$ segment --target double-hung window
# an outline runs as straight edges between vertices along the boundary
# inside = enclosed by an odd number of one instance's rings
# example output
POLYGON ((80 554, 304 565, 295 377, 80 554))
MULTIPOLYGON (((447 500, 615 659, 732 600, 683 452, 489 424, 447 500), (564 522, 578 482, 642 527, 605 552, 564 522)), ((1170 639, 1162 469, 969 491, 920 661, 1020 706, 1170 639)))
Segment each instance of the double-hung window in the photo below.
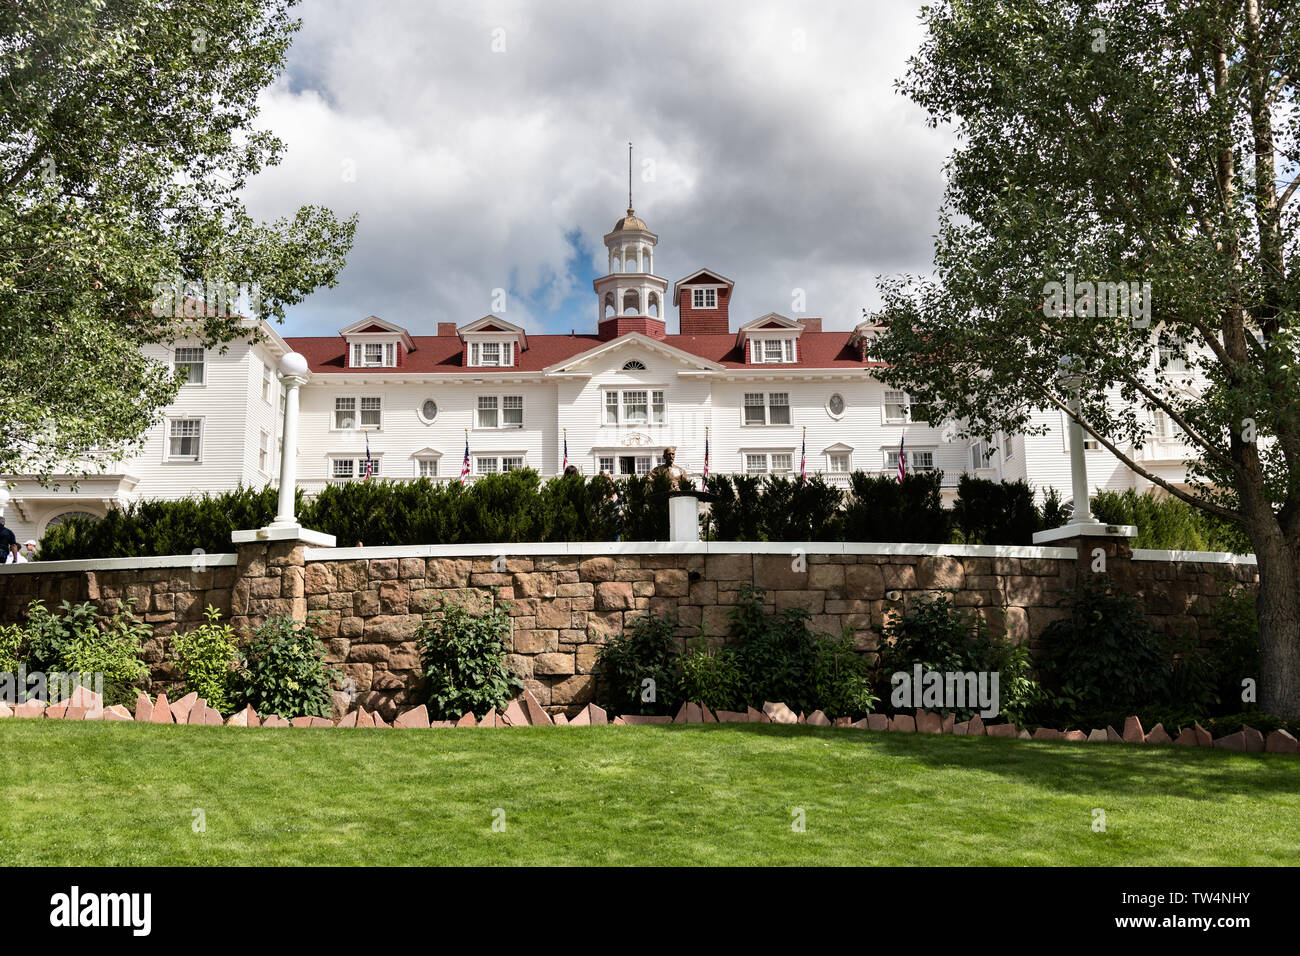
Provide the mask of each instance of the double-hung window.
POLYGON ((886 390, 884 394, 884 423, 889 424, 903 424, 909 422, 908 409, 908 400, 905 392, 893 390, 886 390))
POLYGON ((790 425, 792 420, 789 393, 759 393, 745 393, 743 405, 743 424, 748 425, 790 425))
POLYGON ((479 396, 477 402, 476 427, 482 429, 511 428, 521 428, 524 423, 524 397, 519 395, 508 395, 504 396, 479 396))
POLYGON ((174 365, 182 380, 182 385, 200 385, 205 383, 205 349, 201 347, 182 347, 175 350, 174 365))
POLYGON ((766 339, 750 339, 751 363, 760 364, 794 363, 796 359, 796 344, 794 338, 766 339))
POLYGON ((514 342, 471 342, 468 349, 469 357, 469 365, 473 367, 508 367, 514 365, 514 342))
POLYGON ((666 420, 666 405, 664 390, 632 389, 630 390, 609 390, 605 392, 605 402, 604 423, 611 425, 624 424, 631 425, 664 424, 666 420))
POLYGON ((695 309, 717 309, 717 290, 712 288, 703 289, 699 288, 692 290, 692 307, 695 309))
POLYGON ((201 450, 202 421, 198 419, 171 419, 169 423, 168 448, 168 459, 175 461, 200 461, 201 450))

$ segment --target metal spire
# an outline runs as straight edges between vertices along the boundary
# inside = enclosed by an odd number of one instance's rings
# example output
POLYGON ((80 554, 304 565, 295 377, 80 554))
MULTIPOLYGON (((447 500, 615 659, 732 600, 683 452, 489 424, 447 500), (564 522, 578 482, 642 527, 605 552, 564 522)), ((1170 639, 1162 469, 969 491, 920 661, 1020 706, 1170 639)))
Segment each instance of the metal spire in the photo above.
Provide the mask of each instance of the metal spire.
POLYGON ((629 197, 628 205, 629 215, 633 213, 632 192, 632 144, 629 140, 628 146, 629 150, 628 187, 629 197))

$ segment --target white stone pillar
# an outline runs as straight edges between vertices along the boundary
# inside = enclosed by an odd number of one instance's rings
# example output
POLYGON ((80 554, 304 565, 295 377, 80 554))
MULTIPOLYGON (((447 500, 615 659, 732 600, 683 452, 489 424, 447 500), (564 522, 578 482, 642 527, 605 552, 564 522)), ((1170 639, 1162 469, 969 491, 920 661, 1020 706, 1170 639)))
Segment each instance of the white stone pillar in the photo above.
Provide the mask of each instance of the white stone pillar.
POLYGON ((298 525, 295 514, 296 464, 298 441, 299 409, 299 387, 307 381, 308 363, 301 354, 290 352, 283 357, 279 364, 280 379, 286 389, 284 418, 282 428, 282 449, 277 516, 270 527, 286 527, 298 525))
POLYGON ((699 541, 699 500, 694 494, 679 494, 668 496, 670 536, 670 541, 699 541))
MULTIPOLYGON (((1072 524, 1088 523, 1092 521, 1090 510, 1088 481, 1086 464, 1085 431, 1077 418, 1071 417, 1068 425, 1069 437, 1072 490, 1074 505, 1072 524)), ((1069 402, 1071 410, 1077 414, 1080 407, 1077 390, 1069 402)))

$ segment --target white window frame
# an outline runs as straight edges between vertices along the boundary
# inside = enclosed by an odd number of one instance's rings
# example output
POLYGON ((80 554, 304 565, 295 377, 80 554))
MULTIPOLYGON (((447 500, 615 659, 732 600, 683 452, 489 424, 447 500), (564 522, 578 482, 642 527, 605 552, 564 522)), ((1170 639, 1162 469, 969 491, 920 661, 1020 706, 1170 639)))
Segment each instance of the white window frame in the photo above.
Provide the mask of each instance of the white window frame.
POLYGON ((431 479, 440 477, 439 474, 441 455, 422 454, 414 457, 413 472, 416 478, 426 477, 431 479), (426 464, 432 466, 430 474, 424 474, 426 464))
POLYGON ((206 349, 201 346, 181 346, 175 348, 173 356, 173 369, 179 373, 183 365, 186 369, 187 378, 182 383, 182 387, 206 385, 206 349), (197 353, 197 359, 191 358, 182 358, 182 353, 190 354, 197 353), (189 378, 196 367, 198 371, 198 377, 196 381, 189 378))
MULTIPOLYGON (((362 480, 364 476, 366 457, 364 453, 359 455, 352 453, 329 454, 329 478, 336 481, 357 480, 362 480), (351 476, 336 476, 336 463, 349 462, 351 466, 351 476)), ((371 452, 371 459, 374 463, 374 473, 372 477, 377 478, 383 477, 383 455, 371 452)))
POLYGON ((642 427, 667 424, 666 387, 647 386, 623 389, 617 388, 604 388, 600 416, 601 424, 611 426, 624 425, 642 427), (631 419, 628 414, 628 407, 634 403, 628 401, 630 395, 645 395, 645 401, 636 403, 646 406, 646 418, 637 420, 631 419))
POLYGON ((272 452, 272 444, 270 432, 264 429, 260 431, 259 442, 259 470, 264 474, 269 475, 273 467, 272 452))
POLYGON ((268 406, 272 405, 272 398, 273 386, 275 379, 274 372, 270 366, 264 362, 262 366, 262 396, 263 400, 268 406))
POLYGON ((526 452, 518 452, 506 451, 504 452, 490 452, 472 455, 473 461, 473 475, 478 476, 490 474, 500 474, 515 470, 521 470, 528 467, 526 452), (482 463, 492 462, 491 470, 484 470, 482 463), (510 468, 506 468, 506 462, 512 460, 518 463, 510 468))
POLYGON ((749 340, 750 364, 794 364, 798 362, 797 339, 793 336, 751 336, 749 340), (779 353, 779 357, 772 358, 768 356, 770 350, 779 353))
POLYGON ((852 452, 846 451, 826 452, 827 464, 827 472, 833 474, 851 474, 853 469, 852 466, 852 452), (842 459, 845 467, 841 468, 835 468, 836 461, 842 459))
POLYGON ((788 475, 795 474, 794 465, 794 456, 797 451, 793 448, 777 448, 773 449, 740 449, 743 473, 747 475, 788 475), (788 463, 778 466, 775 460, 779 456, 788 459, 788 463), (753 466, 753 460, 761 459, 761 470, 756 470, 753 466))
POLYGON ((793 427, 793 408, 789 391, 775 392, 742 392, 742 399, 740 411, 740 423, 742 427, 758 428, 763 427, 793 427), (772 408, 784 408, 788 417, 787 422, 772 422, 772 408), (762 421, 749 422, 747 412, 751 408, 755 409, 762 408, 762 421), (762 396, 762 404, 750 404, 749 399, 754 395, 762 396), (776 396, 784 396, 784 403, 772 401, 776 396))
POLYGON ((201 463, 204 444, 204 436, 205 420, 204 416, 178 415, 166 419, 164 438, 164 461, 179 463, 201 463), (172 440, 193 438, 197 440, 197 449, 195 455, 176 455, 172 453, 172 440), (196 422, 198 427, 196 435, 173 435, 173 427, 183 422, 196 422))
POLYGON ((713 310, 718 308, 717 301, 717 288, 692 288, 692 309, 699 310, 704 309, 713 310))
POLYGON ((334 405, 331 411, 331 431, 338 432, 353 431, 382 432, 384 424, 384 403, 382 395, 371 395, 351 394, 334 396, 334 405), (352 425, 350 428, 340 424, 340 402, 351 402, 352 425), (378 413, 378 424, 369 424, 363 423, 363 414, 368 411, 378 413), (378 402, 377 408, 366 409, 362 406, 366 402, 378 402))
POLYGON ((882 415, 882 423, 886 425, 903 425, 911 423, 911 404, 910 397, 907 392, 893 389, 886 389, 883 394, 881 407, 882 415), (900 417, 890 417, 890 406, 898 406, 902 409, 900 417), (891 400, 891 396, 900 396, 902 400, 891 400))
POLYGON ((485 431, 518 430, 525 426, 527 404, 526 397, 523 393, 493 394, 483 394, 476 396, 473 412, 472 430, 485 431), (481 412, 495 410, 497 425, 481 425, 481 412), (519 415, 519 423, 505 424, 506 412, 518 410, 519 415), (507 407, 507 400, 518 400, 518 408, 507 407), (486 400, 493 401, 493 409, 483 408, 482 403, 486 400))
POLYGON ((467 343, 467 362, 470 367, 497 368, 514 367, 516 347, 514 340, 490 339, 476 339, 467 343), (489 347, 495 353, 492 361, 487 360, 489 347))
POLYGON ((349 342, 350 352, 349 368, 396 368, 396 358, 397 342, 392 340, 354 339, 349 342), (371 361, 371 350, 377 350, 378 361, 371 361))
MULTIPOLYGON (((935 462, 936 448, 923 448, 921 449, 905 449, 908 456, 907 466, 909 473, 916 471, 933 471, 938 467, 935 462), (923 464, 920 456, 929 456, 929 464, 923 464)), ((899 452, 897 448, 889 449, 884 449, 885 462, 884 471, 890 473, 897 473, 899 452)))

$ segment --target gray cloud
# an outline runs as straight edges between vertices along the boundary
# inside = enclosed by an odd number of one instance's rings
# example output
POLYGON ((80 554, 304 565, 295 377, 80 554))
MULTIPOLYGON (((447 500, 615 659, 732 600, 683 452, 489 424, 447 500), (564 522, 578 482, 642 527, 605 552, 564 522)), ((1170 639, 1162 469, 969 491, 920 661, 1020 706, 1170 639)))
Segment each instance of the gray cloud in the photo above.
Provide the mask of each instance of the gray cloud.
POLYGON ((923 113, 892 88, 921 39, 916 3, 820 3, 799 9, 777 2, 661 2, 656 4, 403 2, 361 5, 345 0, 306 0, 286 77, 263 96, 261 123, 287 141, 285 162, 255 179, 246 195, 253 214, 272 218, 310 201, 361 215, 356 244, 338 288, 318 292, 290 312, 288 334, 327 333, 372 312, 426 333, 437 320, 463 322, 488 312, 494 287, 515 288, 506 316, 533 329, 593 328, 596 310, 588 275, 605 262, 602 238, 626 203, 626 140, 636 141, 635 206, 660 237, 656 270, 671 280, 708 265, 738 282, 732 321, 789 309, 792 288, 806 289, 809 314, 823 314, 830 329, 855 325, 862 306, 875 304, 875 274, 928 270, 949 133, 925 128, 923 113), (577 231, 590 261, 576 264, 570 235, 577 231), (645 161, 652 163, 653 181, 641 181, 645 161))

